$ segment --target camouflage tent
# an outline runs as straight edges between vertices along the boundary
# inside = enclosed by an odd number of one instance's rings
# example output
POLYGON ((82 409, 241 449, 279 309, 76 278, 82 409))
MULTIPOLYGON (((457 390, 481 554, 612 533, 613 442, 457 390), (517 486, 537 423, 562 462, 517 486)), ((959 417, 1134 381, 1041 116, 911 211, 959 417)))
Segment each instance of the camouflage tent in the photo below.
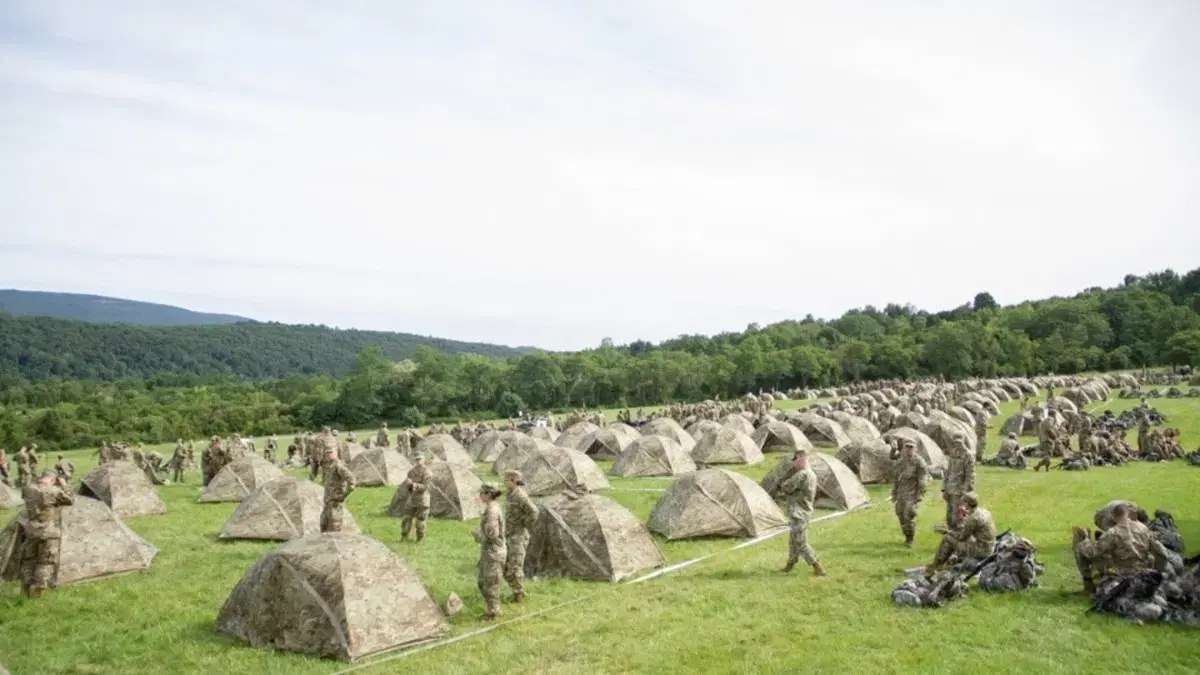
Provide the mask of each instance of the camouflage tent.
POLYGON ((468 468, 474 468, 474 462, 460 443, 448 434, 433 434, 421 440, 414 448, 414 452, 423 452, 429 461, 440 460, 468 468))
POLYGON ((841 411, 833 411, 829 413, 829 417, 840 425, 845 433, 853 443, 863 444, 881 438, 881 434, 877 427, 868 419, 841 411))
POLYGON ((705 434, 721 429, 724 426, 720 423, 712 420, 699 420, 686 427, 688 434, 692 436, 695 441, 699 442, 705 434))
MULTIPOLYGON (((286 541, 320 533, 320 518, 324 502, 324 488, 311 481, 288 476, 283 476, 262 486, 243 500, 227 520, 219 536, 223 539, 241 539, 286 541)), ((358 527, 352 513, 346 509, 343 526, 347 532, 359 532, 358 527)))
POLYGON ((197 501, 201 503, 228 502, 239 502, 262 485, 283 476, 283 472, 272 463, 258 455, 247 455, 228 464, 218 472, 204 489, 197 501))
MULTIPOLYGON (((854 509, 870 503, 870 498, 865 488, 851 469, 839 460, 829 455, 814 452, 808 455, 809 466, 817 477, 817 489, 814 507, 839 511, 854 509)), ((782 499, 781 487, 796 471, 792 460, 784 456, 761 483, 762 488, 775 499, 782 499)))
POLYGON ((1071 400, 1062 396, 1056 396, 1047 400, 1046 404, 1061 412, 1072 412, 1076 413, 1079 411, 1079 407, 1071 400))
POLYGON ((1030 411, 1026 410, 1020 411, 1009 418, 1003 425, 1002 430, 1004 434, 1014 433, 1020 436, 1037 436, 1037 421, 1030 411))
POLYGON ((974 431, 961 422, 952 418, 948 415, 939 411, 932 411, 936 414, 940 412, 940 416, 931 415, 929 423, 921 429, 923 433, 935 441, 944 451, 948 451, 952 448, 952 444, 955 437, 961 437, 969 451, 974 455, 977 443, 974 431))
MULTIPOLYGON (((483 483, 470 469, 443 461, 426 462, 432 476, 427 488, 430 496, 430 517, 458 520, 467 520, 478 518, 483 512, 483 505, 478 498, 478 492, 483 483)), ((394 517, 402 517, 405 506, 408 502, 409 488, 402 483, 397 489, 389 506, 388 514, 394 517)))
POLYGON ((613 500, 600 495, 567 493, 548 498, 541 503, 540 514, 531 534, 525 564, 526 573, 532 577, 562 576, 575 579, 617 582, 641 571, 662 566, 665 562, 650 533, 634 514, 613 500))
POLYGON ((975 424, 975 418, 973 413, 969 410, 961 406, 951 406, 948 411, 948 414, 953 418, 969 426, 973 429, 975 424))
POLYGON ((880 438, 865 442, 855 442, 839 450, 836 457, 853 470, 863 484, 877 483, 888 483, 894 478, 894 467, 896 462, 891 459, 891 446, 880 438))
POLYGON ((491 473, 499 475, 508 470, 514 469, 519 470, 538 452, 547 451, 557 447, 552 443, 542 439, 531 438, 532 443, 518 443, 511 445, 497 457, 491 468, 491 473))
POLYGON ((480 435, 468 445, 467 452, 475 461, 492 462, 507 448, 507 444, 502 440, 500 432, 496 430, 488 430, 480 435))
POLYGON ((798 450, 813 451, 813 445, 800 429, 788 423, 780 421, 768 421, 760 426, 751 437, 757 446, 764 452, 783 452, 792 453, 798 450))
POLYGON ((21 495, 21 491, 15 488, 9 486, 0 482, 0 509, 14 509, 22 507, 24 502, 21 495))
POLYGON ((554 442, 555 445, 566 448, 572 449, 576 449, 581 441, 587 436, 591 434, 601 427, 591 422, 585 421, 581 421, 571 426, 563 431, 554 442))
POLYGON ((79 494, 97 499, 105 503, 120 517, 162 514, 166 511, 165 505, 145 472, 129 461, 114 461, 102 465, 89 472, 82 480, 78 490, 79 494))
POLYGON ((697 470, 694 461, 680 445, 672 439, 662 436, 652 435, 640 437, 630 444, 616 461, 612 469, 614 475, 626 477, 669 476, 691 472, 697 470))
POLYGON ((737 413, 731 413, 722 417, 719 422, 722 426, 735 429, 747 435, 752 435, 755 429, 754 423, 745 415, 737 413))
POLYGON ((338 451, 339 458, 345 462, 349 462, 366 450, 366 447, 356 442, 344 442, 339 444, 338 451))
POLYGON ((216 630, 253 645, 348 660, 438 636, 446 631, 446 619, 414 570, 380 542, 360 534, 340 532, 313 535, 282 544, 260 560, 245 575, 226 600, 216 619, 216 630))
POLYGON ((932 439, 924 433, 914 429, 904 427, 892 429, 884 434, 883 440, 888 443, 894 438, 901 444, 906 440, 912 440, 916 447, 916 451, 927 463, 931 472, 936 472, 939 476, 948 466, 948 461, 941 447, 932 439))
POLYGON ((548 426, 534 427, 529 431, 529 435, 533 438, 547 441, 551 443, 555 443, 559 437, 559 432, 552 427, 547 425, 548 426))
POLYGON ((639 432, 630 426, 619 423, 615 423, 603 428, 600 428, 583 438, 575 449, 595 458, 618 458, 630 444, 640 437, 639 432))
POLYGON ((684 475, 672 484, 655 505, 650 515, 649 528, 670 540, 709 536, 753 537, 773 528, 787 524, 783 514, 767 493, 750 479, 738 473, 721 469, 708 469, 684 475))
MULTIPOLYGON (((109 507, 100 501, 85 497, 78 497, 73 505, 60 508, 61 536, 57 574, 53 583, 58 586, 147 569, 159 550, 129 529, 109 507)), ((19 562, 17 554, 23 536, 21 523, 26 517, 23 512, 14 517, 0 534, 0 580, 6 581, 19 579, 19 562)))
POLYGON ((750 436, 729 427, 722 427, 718 430, 707 434, 692 449, 691 456, 694 461, 701 464, 757 464, 763 462, 763 455, 758 445, 750 436))
POLYGON ((406 477, 412 466, 411 462, 397 451, 385 448, 372 448, 361 453, 348 463, 348 467, 354 476, 358 486, 368 486, 399 485, 406 477))
POLYGON ((639 430, 642 435, 659 435, 674 439, 686 451, 690 453, 697 442, 691 435, 687 433, 681 425, 673 419, 665 417, 661 417, 652 420, 641 426, 639 430))
POLYGON ((540 451, 532 456, 521 469, 528 493, 533 496, 554 494, 563 491, 588 492, 610 487, 608 480, 592 459, 583 453, 556 446, 544 451, 540 451))
POLYGON ((838 449, 850 444, 850 439, 837 421, 811 413, 805 412, 796 414, 788 415, 788 421, 801 430, 814 446, 838 449))
POLYGON ((913 411, 909 411, 901 414, 893 419, 891 429, 904 428, 911 428, 917 430, 921 429, 928 424, 928 418, 923 414, 913 411))

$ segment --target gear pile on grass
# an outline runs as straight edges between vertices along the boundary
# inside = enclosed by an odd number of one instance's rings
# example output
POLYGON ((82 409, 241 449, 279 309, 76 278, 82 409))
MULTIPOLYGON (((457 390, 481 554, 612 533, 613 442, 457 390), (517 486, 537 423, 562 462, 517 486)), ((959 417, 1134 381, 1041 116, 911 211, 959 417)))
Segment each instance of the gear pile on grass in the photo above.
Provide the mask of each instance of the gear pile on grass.
POLYGON ((982 560, 966 560, 930 575, 923 575, 904 580, 891 594, 892 601, 897 605, 911 607, 941 607, 968 594, 970 580, 978 575, 980 589, 989 592, 1019 592, 1038 585, 1038 579, 1044 572, 1044 567, 1036 557, 1036 549, 1030 541, 1009 530, 998 537, 992 554, 982 560))

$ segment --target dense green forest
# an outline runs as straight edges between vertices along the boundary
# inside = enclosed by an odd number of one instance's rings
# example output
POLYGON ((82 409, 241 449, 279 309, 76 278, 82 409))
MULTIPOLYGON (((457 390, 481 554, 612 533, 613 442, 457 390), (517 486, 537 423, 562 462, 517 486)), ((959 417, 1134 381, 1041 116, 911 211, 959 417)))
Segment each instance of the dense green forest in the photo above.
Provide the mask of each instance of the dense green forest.
POLYGON ((447 353, 472 353, 501 358, 529 352, 523 349, 390 332, 335 329, 323 326, 286 325, 274 323, 159 327, 111 323, 101 324, 41 317, 15 317, 0 312, 0 374, 35 380, 54 378, 114 380, 151 377, 163 373, 199 375, 229 375, 256 380, 287 377, 296 374, 344 375, 354 366, 357 353, 367 345, 378 345, 387 358, 398 360, 411 358, 422 345, 447 353))
POLYGON ((232 315, 197 312, 174 306, 102 296, 84 294, 2 289, 0 293, 0 311, 16 316, 40 316, 103 323, 125 323, 153 326, 227 324, 251 321, 247 318, 232 315))
POLYGON ((290 327, 313 338, 302 354, 285 353, 304 341, 282 337, 285 326, 241 326, 165 329, 164 343, 180 339, 179 351, 144 352, 146 334, 140 330, 105 334, 110 343, 101 347, 75 322, 33 323, 40 331, 15 340, 8 326, 19 319, 0 319, 1 360, 9 365, 39 340, 60 340, 58 348, 40 348, 71 364, 97 363, 97 373, 212 370, 269 378, 254 382, 229 375, 164 374, 116 382, 45 379, 30 382, 14 374, 0 375, 0 447, 12 447, 29 438, 49 447, 93 445, 108 437, 151 442, 237 432, 259 435, 330 424, 344 428, 373 425, 383 418, 397 424, 419 424, 429 420, 516 414, 517 410, 643 404, 735 396, 751 390, 830 386, 858 379, 1027 375, 1121 369, 1160 365, 1200 365, 1200 268, 1181 276, 1169 270, 1141 277, 1129 275, 1119 287, 1088 289, 1070 298, 1055 298, 1000 308, 988 292, 978 294, 970 304, 935 314, 900 305, 852 310, 832 322, 809 318, 713 336, 684 336, 656 345, 641 341, 623 346, 606 345, 576 353, 531 353, 499 359, 471 353, 448 354, 427 346, 417 348, 410 359, 397 360, 393 347, 371 345, 370 333, 357 334, 357 351, 344 377, 296 374, 280 379, 273 375, 304 370, 316 373, 342 371, 316 345, 331 338, 326 329, 290 327), (58 325, 74 337, 52 337, 58 325))

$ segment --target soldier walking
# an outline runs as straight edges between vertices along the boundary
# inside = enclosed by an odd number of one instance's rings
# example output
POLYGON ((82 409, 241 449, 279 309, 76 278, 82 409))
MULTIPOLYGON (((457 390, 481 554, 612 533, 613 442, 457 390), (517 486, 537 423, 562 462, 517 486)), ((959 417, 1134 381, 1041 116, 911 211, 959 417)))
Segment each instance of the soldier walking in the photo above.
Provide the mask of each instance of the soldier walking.
POLYGON ((917 510, 926 492, 929 473, 928 464, 916 453, 915 442, 906 439, 902 446, 899 460, 896 466, 891 496, 900 525, 905 538, 904 545, 910 548, 914 545, 917 510))
POLYGON ((814 576, 825 576, 826 571, 808 542, 807 536, 813 510, 817 484, 816 476, 808 465, 806 451, 802 450, 794 454, 793 465, 797 470, 781 487, 781 492, 787 497, 787 511, 790 522, 789 547, 789 556, 786 564, 780 571, 784 573, 790 573, 798 560, 802 557, 812 568, 814 576))

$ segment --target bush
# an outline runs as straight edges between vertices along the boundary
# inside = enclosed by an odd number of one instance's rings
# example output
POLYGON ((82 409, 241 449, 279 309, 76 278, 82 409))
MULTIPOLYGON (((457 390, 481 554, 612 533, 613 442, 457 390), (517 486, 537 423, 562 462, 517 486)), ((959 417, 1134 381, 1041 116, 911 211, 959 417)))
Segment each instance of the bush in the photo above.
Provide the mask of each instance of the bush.
POLYGON ((503 394, 497 403, 496 411, 499 416, 508 418, 515 417, 522 411, 526 410, 527 406, 520 396, 510 391, 503 394))

